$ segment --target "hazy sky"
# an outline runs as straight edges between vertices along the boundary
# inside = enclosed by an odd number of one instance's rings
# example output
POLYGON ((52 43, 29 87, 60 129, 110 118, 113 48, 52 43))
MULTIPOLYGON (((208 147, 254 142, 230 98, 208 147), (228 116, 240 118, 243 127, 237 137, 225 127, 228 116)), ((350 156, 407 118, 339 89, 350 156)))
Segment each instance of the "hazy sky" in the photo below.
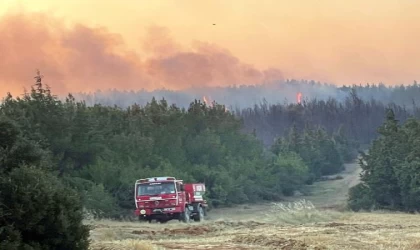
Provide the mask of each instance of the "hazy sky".
POLYGON ((23 86, 30 86, 36 68, 40 68, 45 76, 45 81, 60 93, 93 90, 100 88, 139 89, 163 88, 178 89, 200 84, 210 86, 246 83, 250 84, 278 78, 303 78, 342 84, 382 82, 389 84, 412 83, 415 79, 420 80, 420 0, 354 0, 350 1, 328 0, 236 0, 187 1, 181 0, 0 0, 0 93, 7 91, 22 92, 23 86))

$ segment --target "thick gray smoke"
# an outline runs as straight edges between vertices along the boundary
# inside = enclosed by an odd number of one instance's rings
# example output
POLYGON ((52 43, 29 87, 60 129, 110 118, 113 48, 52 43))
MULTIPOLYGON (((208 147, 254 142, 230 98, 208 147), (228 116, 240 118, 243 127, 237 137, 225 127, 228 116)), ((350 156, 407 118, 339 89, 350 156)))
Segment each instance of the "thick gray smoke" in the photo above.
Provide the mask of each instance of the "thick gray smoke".
POLYGON ((244 108, 252 107, 266 102, 271 104, 282 103, 297 103, 297 94, 302 92, 302 101, 319 100, 325 100, 329 98, 334 98, 342 102, 348 95, 348 91, 335 87, 337 86, 311 82, 286 81, 288 82, 275 82, 268 84, 253 86, 248 85, 227 87, 212 87, 192 88, 182 91, 161 90, 149 91, 119 91, 115 90, 99 91, 92 93, 77 93, 73 95, 78 99, 86 101, 87 105, 92 105, 98 103, 106 105, 116 105, 124 108, 135 103, 140 105, 144 105, 154 97, 159 100, 164 98, 169 104, 175 104, 180 107, 188 107, 194 99, 204 101, 204 98, 210 102, 214 101, 225 106, 229 109, 244 108))
POLYGON ((187 108, 194 99, 204 101, 204 98, 210 102, 214 101, 225 106, 231 110, 249 108, 265 103, 272 104, 283 104, 298 103, 297 94, 302 93, 302 102, 316 100, 326 100, 330 98, 334 98, 339 102, 343 102, 350 96, 350 92, 354 90, 358 97, 365 101, 369 101, 373 99, 385 103, 394 103, 411 108, 414 104, 418 105, 420 102, 420 87, 416 83, 408 86, 392 87, 387 87, 383 85, 347 86, 338 87, 334 85, 324 84, 312 81, 301 81, 289 80, 287 81, 279 81, 256 86, 248 85, 225 87, 197 87, 191 88, 181 91, 163 90, 147 91, 121 91, 115 90, 99 91, 91 93, 77 93, 73 95, 78 99, 86 101, 87 105, 101 104, 108 105, 115 105, 124 108, 136 103, 143 106, 152 100, 153 96, 158 100, 164 99, 170 104, 175 104, 179 107, 187 108))

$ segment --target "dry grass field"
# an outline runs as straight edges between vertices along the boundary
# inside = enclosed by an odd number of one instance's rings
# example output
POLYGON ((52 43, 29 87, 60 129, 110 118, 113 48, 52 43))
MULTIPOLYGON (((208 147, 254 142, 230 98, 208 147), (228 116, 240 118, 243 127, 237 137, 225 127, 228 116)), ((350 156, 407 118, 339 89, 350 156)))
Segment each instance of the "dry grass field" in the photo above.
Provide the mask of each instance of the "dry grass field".
POLYGON ((360 169, 354 164, 348 164, 346 170, 342 175, 343 179, 316 183, 312 193, 307 196, 295 197, 282 203, 240 206, 234 208, 216 209, 209 212, 206 222, 185 224, 175 221, 163 224, 133 222, 97 221, 87 221, 93 228, 91 235, 91 250, 98 250, 125 249, 132 250, 173 249, 212 249, 216 250, 239 249, 282 249, 287 250, 320 249, 366 249, 370 250, 389 249, 409 250, 420 249, 420 216, 411 214, 378 212, 370 213, 354 213, 343 210, 348 188, 357 183, 360 169))

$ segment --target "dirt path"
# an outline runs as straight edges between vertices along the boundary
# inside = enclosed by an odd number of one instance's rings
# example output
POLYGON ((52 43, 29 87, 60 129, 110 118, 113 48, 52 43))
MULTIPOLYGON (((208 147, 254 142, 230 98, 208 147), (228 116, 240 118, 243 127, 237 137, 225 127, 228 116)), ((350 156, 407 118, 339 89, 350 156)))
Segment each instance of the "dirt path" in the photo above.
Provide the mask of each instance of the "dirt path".
MULTIPOLYGON (((299 197, 303 199, 309 200, 318 208, 334 208, 341 209, 346 205, 348 197, 348 193, 349 189, 360 182, 360 177, 361 169, 358 163, 351 163, 349 164, 345 164, 345 170, 341 173, 335 175, 343 177, 343 179, 332 180, 317 182, 313 184, 310 188, 310 195, 299 197)), ((295 196, 290 200, 295 200, 296 198, 295 196)))
MULTIPOLYGON (((351 187, 359 183, 361 170, 360 166, 356 163, 345 164, 345 170, 339 174, 343 179, 332 180, 317 182, 308 187, 310 194, 308 195, 289 197, 285 199, 286 203, 304 199, 313 203, 316 208, 321 209, 331 209, 342 210, 346 205, 348 196, 348 192, 351 187)), ((221 220, 225 219, 234 220, 247 220, 254 219, 261 215, 266 213, 271 208, 271 203, 268 202, 263 204, 241 205, 230 208, 213 209, 209 214, 209 220, 221 220)))

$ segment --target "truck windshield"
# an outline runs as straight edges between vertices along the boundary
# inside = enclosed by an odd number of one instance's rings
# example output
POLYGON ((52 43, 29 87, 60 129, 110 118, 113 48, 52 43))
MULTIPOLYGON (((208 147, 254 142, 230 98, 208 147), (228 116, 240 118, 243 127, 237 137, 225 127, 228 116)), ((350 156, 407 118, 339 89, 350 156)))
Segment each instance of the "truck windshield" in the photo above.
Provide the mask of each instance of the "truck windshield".
POLYGON ((175 194, 175 184, 172 182, 164 182, 160 183, 149 183, 139 184, 137 188, 137 194, 138 196, 143 195, 149 195, 168 194, 175 194))

